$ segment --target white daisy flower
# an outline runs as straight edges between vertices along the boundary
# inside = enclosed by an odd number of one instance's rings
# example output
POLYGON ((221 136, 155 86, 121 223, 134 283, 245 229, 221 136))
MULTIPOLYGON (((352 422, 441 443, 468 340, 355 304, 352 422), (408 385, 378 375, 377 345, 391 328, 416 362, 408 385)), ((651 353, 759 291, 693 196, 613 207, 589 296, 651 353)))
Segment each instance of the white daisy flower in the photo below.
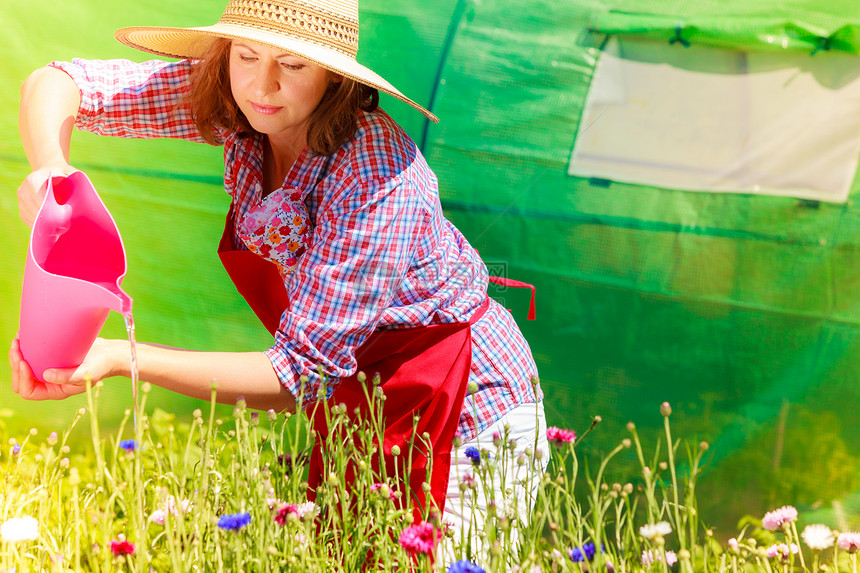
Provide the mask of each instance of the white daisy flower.
POLYGON ((801 536, 806 544, 813 550, 817 551, 826 549, 832 547, 835 541, 835 537, 832 531, 828 526, 821 524, 812 524, 806 526, 802 532, 801 536))
POLYGON ((26 516, 18 518, 11 518, 5 521, 0 527, 0 538, 4 542, 11 543, 36 540, 39 536, 39 525, 37 519, 26 516))
POLYGON ((667 521, 661 521, 653 524, 647 524, 640 527, 639 532, 642 536, 648 539, 655 539, 658 537, 664 537, 668 535, 672 532, 672 527, 667 521))

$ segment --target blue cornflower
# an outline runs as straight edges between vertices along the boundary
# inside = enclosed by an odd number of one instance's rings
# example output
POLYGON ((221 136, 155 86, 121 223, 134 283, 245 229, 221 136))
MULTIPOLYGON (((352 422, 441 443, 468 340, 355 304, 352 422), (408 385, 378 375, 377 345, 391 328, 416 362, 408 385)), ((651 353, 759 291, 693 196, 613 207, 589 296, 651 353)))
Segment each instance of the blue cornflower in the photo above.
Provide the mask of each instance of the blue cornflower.
POLYGON ((467 560, 460 560, 450 565, 446 573, 486 573, 484 569, 477 565, 467 560))
POLYGON ((251 515, 248 513, 238 513, 236 514, 227 514, 220 517, 217 523, 218 527, 228 530, 238 530, 248 525, 251 521, 251 515))
POLYGON ((589 542, 584 544, 581 548, 577 547, 570 550, 570 559, 574 562, 590 561, 594 558, 596 551, 595 543, 589 542))
POLYGON ((480 465, 481 461, 480 451, 475 447, 468 447, 465 451, 465 455, 471 460, 472 464, 476 467, 480 465))
POLYGON ((119 447, 129 452, 134 452, 137 448, 137 444, 135 440, 123 440, 119 442, 119 447))

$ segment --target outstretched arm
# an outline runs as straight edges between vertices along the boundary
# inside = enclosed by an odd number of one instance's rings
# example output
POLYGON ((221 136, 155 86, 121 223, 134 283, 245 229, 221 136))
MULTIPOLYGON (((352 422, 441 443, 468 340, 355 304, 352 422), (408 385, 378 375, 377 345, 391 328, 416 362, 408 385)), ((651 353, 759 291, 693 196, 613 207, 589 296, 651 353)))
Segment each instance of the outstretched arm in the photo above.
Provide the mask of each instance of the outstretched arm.
MULTIPOLYGON (((140 379, 193 398, 209 399, 212 380, 218 381, 217 401, 226 404, 235 404, 238 397, 242 396, 249 407, 262 410, 295 411, 295 399, 279 381, 268 358, 261 352, 199 352, 148 344, 137 344, 137 356, 140 379)), ((94 382, 112 376, 130 376, 130 347, 128 341, 97 339, 82 364, 77 369, 49 369, 44 374, 49 383, 42 382, 35 378, 29 366, 22 358, 17 340, 13 342, 9 355, 12 368, 12 389, 23 398, 33 400, 60 399, 84 392, 87 376, 94 382)))

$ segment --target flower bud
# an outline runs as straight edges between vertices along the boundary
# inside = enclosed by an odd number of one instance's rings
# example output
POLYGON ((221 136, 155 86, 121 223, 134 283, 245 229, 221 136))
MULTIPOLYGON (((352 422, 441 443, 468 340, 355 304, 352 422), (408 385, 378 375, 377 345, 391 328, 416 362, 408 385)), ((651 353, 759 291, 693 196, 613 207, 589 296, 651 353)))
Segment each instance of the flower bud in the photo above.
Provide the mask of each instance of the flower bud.
POLYGON ((499 432, 494 432, 492 438, 492 442, 495 447, 498 448, 501 446, 501 436, 499 432))
POLYGON ((665 417, 667 417, 671 415, 672 411, 670 404, 667 402, 663 402, 660 407, 660 413, 665 417))
POLYGON ((394 445, 391 449, 391 454, 396 457, 400 455, 401 451, 400 447, 396 445, 394 445))

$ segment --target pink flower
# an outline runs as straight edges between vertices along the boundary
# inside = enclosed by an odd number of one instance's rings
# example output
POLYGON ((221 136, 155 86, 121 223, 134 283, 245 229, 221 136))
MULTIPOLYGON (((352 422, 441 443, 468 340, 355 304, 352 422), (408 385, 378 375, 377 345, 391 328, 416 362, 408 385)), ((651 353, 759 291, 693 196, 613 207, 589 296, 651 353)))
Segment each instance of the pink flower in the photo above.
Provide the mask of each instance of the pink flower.
POLYGON ((396 498, 395 492, 391 490, 389 486, 383 483, 375 483, 370 486, 370 491, 374 492, 378 491, 384 497, 386 497, 393 502, 396 498))
POLYGON ((574 431, 559 428, 554 426, 547 429, 547 439, 555 444, 572 443, 576 440, 576 435, 574 431))
POLYGON ((843 532, 845 533, 840 533, 837 539, 837 543, 838 547, 853 554, 860 549, 860 532, 843 532))
POLYGON ((783 526, 795 521, 799 515, 795 507, 787 505, 767 513, 765 515, 762 520, 762 526, 766 529, 772 531, 776 530, 783 526))
POLYGON ((733 551, 738 552, 739 550, 739 544, 737 539, 735 538, 731 538, 727 541, 729 546, 733 551))
POLYGON ((477 487, 477 480, 474 474, 470 473, 465 473, 461 479, 461 483, 468 487, 472 488, 477 487))
POLYGON ((678 559, 677 554, 673 551, 666 551, 665 558, 666 563, 670 567, 677 563, 678 559))
POLYGON ((784 543, 777 543, 779 544, 772 545, 766 549, 766 554, 768 558, 775 558, 777 557, 784 560, 787 560, 791 554, 797 554, 799 551, 799 547, 793 543, 789 546, 784 543))
POLYGON ((291 515, 295 515, 297 519, 302 519, 307 515, 315 515, 316 511, 316 505, 312 502, 307 502, 300 504, 289 503, 281 502, 280 506, 277 510, 274 516, 274 520, 278 525, 285 526, 291 515))
POLYGON ((429 556, 433 553, 436 542, 441 538, 441 534, 429 522, 423 522, 407 527, 400 535, 399 542, 402 547, 412 554, 423 553, 429 556))
POLYGON ((646 566, 648 566, 665 561, 669 567, 673 566, 678 560, 677 554, 672 551, 666 551, 665 555, 658 550, 643 550, 641 558, 641 563, 646 566))
POLYGON ((159 508, 154 511, 150 516, 150 520, 159 525, 164 525, 168 513, 172 516, 176 517, 187 512, 191 504, 188 499, 183 499, 181 502, 177 503, 175 496, 168 496, 164 501, 159 503, 159 508))
POLYGON ((110 543, 110 549, 114 556, 134 555, 135 551, 135 545, 126 540, 112 540, 110 543))

